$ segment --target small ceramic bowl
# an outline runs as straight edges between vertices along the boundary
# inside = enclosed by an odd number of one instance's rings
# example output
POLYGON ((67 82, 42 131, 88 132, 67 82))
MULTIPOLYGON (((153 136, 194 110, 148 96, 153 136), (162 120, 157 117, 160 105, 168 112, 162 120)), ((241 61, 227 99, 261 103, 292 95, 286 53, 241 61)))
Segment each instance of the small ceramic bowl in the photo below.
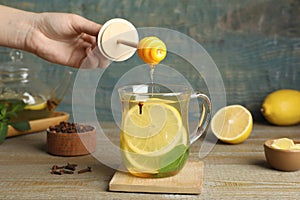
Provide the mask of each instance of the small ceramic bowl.
POLYGON ((89 125, 79 125, 81 126, 85 126, 86 127, 86 131, 82 131, 73 133, 66 133, 58 131, 54 131, 49 128, 47 130, 47 149, 48 153, 53 154, 51 155, 66 156, 78 156, 90 154, 96 150, 96 128, 89 125))
MULTIPOLYGON (((283 171, 296 171, 300 169, 300 150, 290 150, 278 149, 271 146, 274 140, 272 139, 273 140, 268 140, 264 143, 264 147, 265 155, 267 162, 275 169, 283 171)), ((295 145, 296 144, 300 143, 300 141, 294 141, 295 145)))

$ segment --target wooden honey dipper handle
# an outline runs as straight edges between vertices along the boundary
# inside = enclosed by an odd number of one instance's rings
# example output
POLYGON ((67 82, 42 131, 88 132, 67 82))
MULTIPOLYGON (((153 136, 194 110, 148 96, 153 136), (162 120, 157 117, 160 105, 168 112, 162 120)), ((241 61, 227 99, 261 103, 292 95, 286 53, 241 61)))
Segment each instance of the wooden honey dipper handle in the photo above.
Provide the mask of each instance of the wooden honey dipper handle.
POLYGON ((118 41, 117 39, 117 44, 121 44, 135 48, 138 48, 138 44, 134 42, 127 41, 119 39, 118 41))

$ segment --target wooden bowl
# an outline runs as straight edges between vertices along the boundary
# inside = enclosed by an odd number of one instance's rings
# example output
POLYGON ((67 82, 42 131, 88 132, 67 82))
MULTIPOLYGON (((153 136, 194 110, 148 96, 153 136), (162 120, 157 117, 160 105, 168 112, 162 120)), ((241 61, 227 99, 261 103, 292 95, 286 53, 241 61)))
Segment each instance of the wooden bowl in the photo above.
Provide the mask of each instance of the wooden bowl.
MULTIPOLYGON (((292 150, 278 149, 271 146, 274 140, 272 139, 273 140, 268 140, 264 143, 264 147, 265 155, 267 162, 275 169, 282 171, 296 171, 300 169, 300 150, 292 150)), ((294 141, 295 144, 300 143, 300 141, 294 141)))
MULTIPOLYGON (((70 133, 54 132, 47 129, 47 149, 48 153, 55 155, 62 156, 78 156, 90 154, 96 150, 96 131, 95 127, 90 126, 91 130, 89 131, 77 133, 70 133)), ((88 126, 90 125, 86 125, 84 126, 88 126)))

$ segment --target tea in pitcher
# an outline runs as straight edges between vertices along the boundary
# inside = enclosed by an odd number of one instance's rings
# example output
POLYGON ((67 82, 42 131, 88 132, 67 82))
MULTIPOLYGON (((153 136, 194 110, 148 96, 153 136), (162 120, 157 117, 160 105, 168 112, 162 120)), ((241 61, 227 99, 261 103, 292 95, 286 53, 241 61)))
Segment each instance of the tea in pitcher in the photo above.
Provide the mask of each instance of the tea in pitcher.
POLYGON ((187 104, 187 100, 179 101, 174 97, 163 97, 163 99, 158 96, 153 97, 149 96, 149 99, 141 100, 132 99, 128 101, 123 101, 123 115, 121 137, 121 145, 123 160, 129 172, 136 176, 145 177, 162 177, 174 175, 181 170, 185 163, 189 153, 189 139, 187 129, 187 122, 185 121, 186 117, 181 117, 182 110, 186 107, 182 104, 187 104))
POLYGON ((25 106, 23 110, 18 112, 17 118, 12 118, 11 117, 10 122, 23 121, 27 121, 39 119, 49 117, 55 109, 59 103, 60 101, 61 100, 53 99, 47 99, 40 95, 34 96, 30 96, 31 100, 30 102, 25 101, 20 98, 13 99, 11 98, 7 99, 3 98, 2 99, 0 94, 0 104, 4 104, 8 106, 8 107, 12 104, 24 102, 25 106))
POLYGON ((19 112, 18 115, 17 119, 12 119, 18 121, 35 120, 50 117, 53 112, 60 102, 62 100, 56 99, 49 99, 39 104, 29 105, 25 106, 24 110, 19 112))

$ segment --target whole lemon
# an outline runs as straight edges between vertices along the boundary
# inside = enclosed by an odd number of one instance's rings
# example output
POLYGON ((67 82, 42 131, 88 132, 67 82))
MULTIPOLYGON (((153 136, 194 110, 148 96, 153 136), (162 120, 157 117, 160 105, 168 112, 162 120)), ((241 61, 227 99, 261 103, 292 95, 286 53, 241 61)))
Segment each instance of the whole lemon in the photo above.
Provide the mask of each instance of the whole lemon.
POLYGON ((289 89, 282 89, 271 93, 266 97, 262 105, 261 111, 263 115, 266 119, 269 122, 275 125, 294 125, 299 123, 300 121, 300 91, 289 89))

